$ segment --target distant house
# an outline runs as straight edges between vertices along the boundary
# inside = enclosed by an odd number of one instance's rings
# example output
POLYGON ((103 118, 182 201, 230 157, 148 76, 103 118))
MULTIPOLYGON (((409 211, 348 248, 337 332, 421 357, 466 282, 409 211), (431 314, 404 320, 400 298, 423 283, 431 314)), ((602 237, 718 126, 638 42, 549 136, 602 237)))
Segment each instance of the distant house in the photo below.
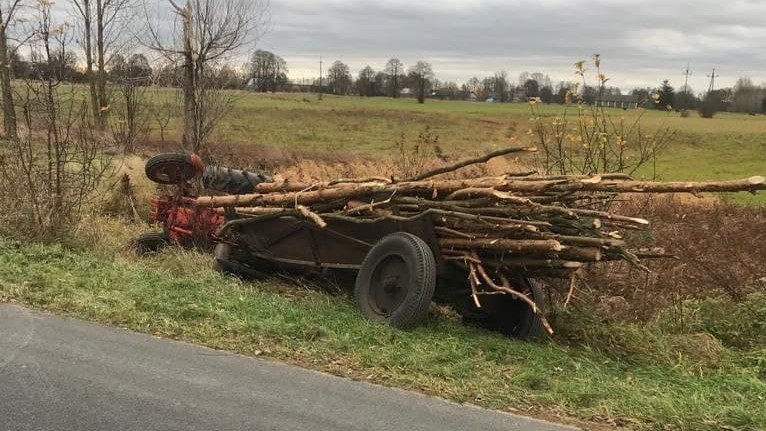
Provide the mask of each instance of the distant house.
POLYGON ((626 109, 637 109, 639 105, 639 100, 638 96, 632 95, 603 95, 597 99, 595 103, 596 107, 606 107, 626 109))

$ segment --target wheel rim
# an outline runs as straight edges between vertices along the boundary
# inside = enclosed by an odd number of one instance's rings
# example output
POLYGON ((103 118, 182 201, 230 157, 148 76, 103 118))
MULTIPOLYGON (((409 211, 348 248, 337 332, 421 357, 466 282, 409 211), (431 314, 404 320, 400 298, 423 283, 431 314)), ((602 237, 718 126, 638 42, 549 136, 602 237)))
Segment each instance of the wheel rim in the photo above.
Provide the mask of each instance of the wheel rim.
POLYGON ((168 184, 172 184, 185 181, 193 177, 194 175, 194 166, 188 163, 183 163, 167 162, 155 167, 152 173, 154 179, 168 184))
POLYGON ((371 277, 370 286, 369 304, 376 313, 382 316, 389 316, 401 306, 408 293, 409 287, 410 272, 407 264, 401 256, 395 255, 391 255, 382 259, 375 268, 371 277))

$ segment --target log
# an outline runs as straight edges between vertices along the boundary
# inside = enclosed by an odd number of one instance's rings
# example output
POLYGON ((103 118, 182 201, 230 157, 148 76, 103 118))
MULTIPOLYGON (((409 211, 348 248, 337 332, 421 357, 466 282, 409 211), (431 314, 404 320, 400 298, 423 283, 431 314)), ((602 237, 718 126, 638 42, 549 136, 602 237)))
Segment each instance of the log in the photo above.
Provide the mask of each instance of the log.
POLYGON ((563 246, 557 241, 553 240, 537 240, 515 239, 491 238, 465 239, 449 238, 440 238, 438 241, 441 247, 468 250, 474 250, 478 249, 489 250, 498 250, 516 253, 526 253, 533 254, 557 252, 563 250, 563 246))
POLYGON ((303 192, 274 193, 219 196, 204 196, 197 199, 198 205, 204 207, 260 205, 261 206, 293 204, 301 204, 305 205, 335 199, 351 199, 374 193, 423 194, 443 194, 471 188, 491 188, 500 191, 526 193, 535 193, 543 191, 565 192, 570 191, 629 193, 670 193, 729 192, 766 190, 766 177, 756 176, 739 180, 699 182, 671 182, 627 181, 593 182, 587 179, 563 183, 554 180, 536 181, 525 181, 506 176, 456 180, 407 181, 393 184, 377 183, 350 184, 303 192))

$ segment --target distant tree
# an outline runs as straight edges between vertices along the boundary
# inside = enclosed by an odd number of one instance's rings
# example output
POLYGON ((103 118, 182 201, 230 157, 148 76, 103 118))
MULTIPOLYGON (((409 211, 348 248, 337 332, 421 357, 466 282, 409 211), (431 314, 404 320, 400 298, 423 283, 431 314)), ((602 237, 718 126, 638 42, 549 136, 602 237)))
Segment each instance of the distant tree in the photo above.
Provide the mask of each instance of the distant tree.
POLYGON ((548 103, 552 103, 554 98, 553 88, 549 86, 545 86, 540 89, 540 96, 539 96, 542 102, 548 104, 548 103))
POLYGON ((357 90, 360 96, 364 96, 368 97, 376 95, 376 72, 368 65, 360 70, 357 80, 356 84, 357 90))
POLYGON ((651 98, 652 90, 651 88, 634 88, 630 94, 638 99, 639 106, 643 106, 647 107, 654 104, 651 98))
POLYGON ((675 102, 675 92, 674 88, 670 85, 668 80, 664 80, 661 85, 657 92, 658 96, 659 96, 656 100, 657 109, 664 110, 671 110, 675 102))
POLYGON ((495 72, 494 81, 494 91, 495 97, 499 102, 504 103, 508 101, 508 93, 509 87, 507 75, 508 76, 506 71, 495 72))
POLYGON ((256 50, 252 55, 247 67, 250 87, 256 91, 261 92, 276 92, 287 83, 287 75, 288 69, 286 61, 279 56, 269 51, 261 50, 256 50))
POLYGON ((528 98, 539 97, 540 93, 539 84, 537 80, 530 78, 524 82, 525 96, 528 98))
POLYGON ((713 118, 716 113, 726 109, 726 92, 723 90, 715 90, 707 93, 703 99, 699 102, 698 111, 699 115, 704 118, 713 118))
POLYGON ((753 84, 750 78, 746 77, 740 77, 737 81, 733 90, 733 96, 732 109, 737 112, 741 112, 754 113, 760 111, 762 107, 761 105, 763 100, 766 95, 766 90, 753 84))
POLYGON ((695 95, 693 90, 688 85, 680 91, 675 94, 675 107, 683 111, 688 110, 692 110, 697 108, 699 100, 695 95))
POLYGON ((152 68, 146 56, 141 53, 135 53, 130 56, 127 64, 126 75, 128 78, 136 80, 143 85, 148 84, 152 75, 152 68))
POLYGON ((337 59, 328 70, 327 79, 327 84, 333 94, 340 95, 346 95, 350 92, 352 81, 351 75, 348 66, 337 59))
POLYGON ((764 113, 766 113, 766 96, 765 96, 762 101, 761 104, 761 111, 764 113))
POLYGON ((470 97, 472 92, 476 98, 482 97, 481 90, 481 83, 478 78, 474 76, 467 80, 462 86, 463 91, 470 97))
POLYGON ((397 58, 390 58, 386 64, 384 71, 387 77, 388 87, 389 93, 391 97, 395 98, 399 97, 399 92, 401 88, 401 79, 404 74, 404 64, 397 58))
POLYGON ((415 84, 418 103, 424 103, 426 94, 430 88, 431 82, 434 78, 434 76, 431 64, 423 61, 418 61, 415 65, 410 68, 409 74, 415 84))
POLYGON ((127 63, 124 56, 122 54, 116 53, 112 58, 109 64, 108 74, 110 79, 115 81, 120 79, 126 76, 127 72, 127 63))

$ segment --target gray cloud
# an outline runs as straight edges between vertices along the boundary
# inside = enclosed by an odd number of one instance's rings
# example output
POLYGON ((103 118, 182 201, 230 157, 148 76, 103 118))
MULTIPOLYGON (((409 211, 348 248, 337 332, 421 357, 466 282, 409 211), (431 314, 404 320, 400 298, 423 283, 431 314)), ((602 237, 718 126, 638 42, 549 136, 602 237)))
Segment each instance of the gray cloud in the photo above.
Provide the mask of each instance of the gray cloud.
POLYGON ((573 62, 599 52, 604 58, 604 66, 612 84, 626 89, 638 86, 653 86, 665 78, 678 86, 682 83, 681 72, 688 62, 694 72, 691 82, 693 89, 702 90, 707 86, 706 76, 714 66, 720 71, 722 85, 731 85, 740 76, 749 76, 757 82, 766 81, 766 19, 766 2, 754 0, 690 0, 670 1, 648 0, 540 0, 536 1, 506 0, 352 0, 272 0, 272 29, 260 42, 261 47, 275 51, 287 60, 294 78, 317 76, 319 55, 328 62, 339 58, 356 71, 367 64, 380 69, 389 57, 398 57, 408 65, 422 58, 431 62, 440 79, 461 82, 473 76, 481 77, 506 69, 512 76, 524 71, 543 71, 556 80, 573 79, 573 62))

